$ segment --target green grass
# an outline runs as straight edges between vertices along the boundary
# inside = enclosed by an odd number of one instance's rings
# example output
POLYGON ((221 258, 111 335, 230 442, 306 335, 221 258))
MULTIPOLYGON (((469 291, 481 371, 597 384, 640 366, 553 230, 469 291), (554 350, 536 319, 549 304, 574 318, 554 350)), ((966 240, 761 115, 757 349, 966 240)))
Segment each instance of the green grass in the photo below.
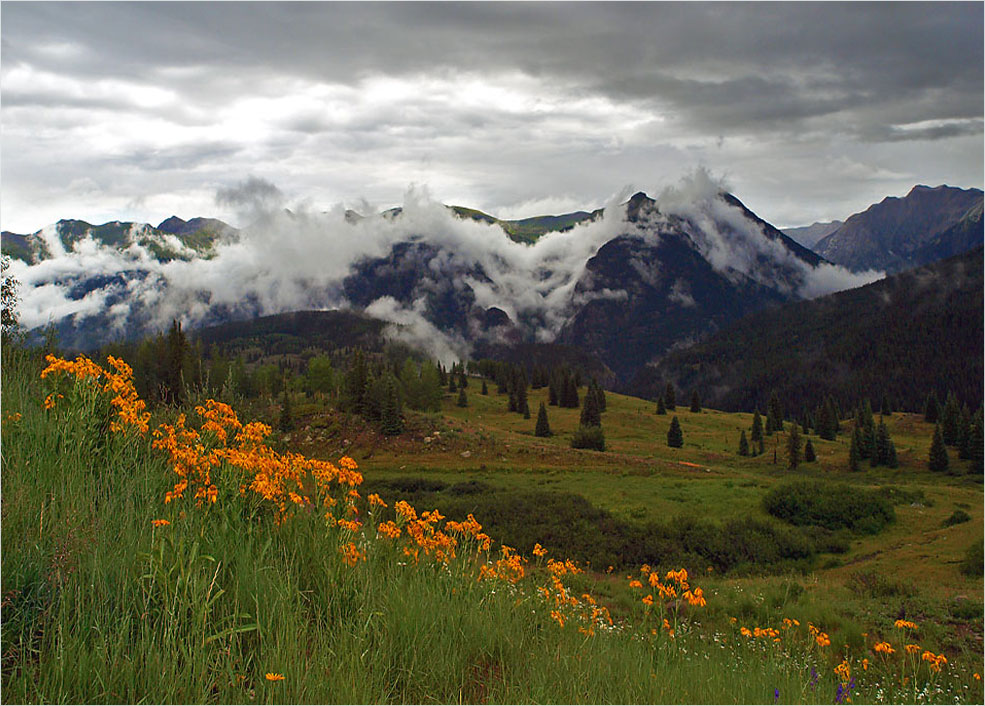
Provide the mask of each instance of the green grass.
MULTIPOLYGON (((386 542, 356 537, 368 559, 349 568, 337 550, 348 537, 313 513, 299 513, 279 527, 262 504, 240 497, 231 478, 218 504, 205 510, 188 501, 163 505, 174 476, 146 439, 105 434, 106 405, 98 396, 67 396, 51 413, 41 408, 48 384, 38 381, 39 361, 5 345, 2 392, 2 685, 4 702, 429 702, 702 703, 771 702, 776 688, 783 702, 830 703, 838 686, 831 667, 846 653, 855 666, 855 702, 914 702, 927 684, 926 702, 981 702, 982 689, 969 675, 980 670, 981 650, 952 640, 947 621, 981 628, 981 607, 950 599, 942 605, 927 587, 888 586, 878 599, 819 574, 743 578, 711 575, 692 565, 692 582, 705 588, 707 607, 681 611, 673 641, 645 611, 623 573, 587 572, 568 581, 573 594, 587 589, 616 615, 616 626, 586 637, 572 618, 562 630, 535 589, 545 576, 536 570, 518 584, 474 579, 477 558, 462 555, 446 568, 423 561, 418 567, 386 542), (877 633, 898 644, 891 621, 901 601, 921 626, 920 643, 948 653, 951 667, 932 681, 925 667, 904 686, 898 662, 861 672, 857 664, 877 633), (740 637, 739 626, 780 626, 784 616, 805 624, 778 644, 740 637), (803 630, 809 619, 832 636, 832 648, 815 647, 803 630), (267 682, 266 672, 282 673, 285 681, 267 682), (158 517, 172 521, 168 527, 152 527, 158 517)), ((566 488, 629 520, 659 517, 658 498, 671 507, 681 504, 728 516, 730 492, 748 508, 785 473, 765 462, 728 459, 723 435, 741 416, 680 413, 687 445, 677 453, 647 442, 670 418, 636 420, 634 406, 644 403, 610 394, 604 422, 615 453, 574 452, 560 439, 534 440, 531 422, 496 411, 503 398, 472 396, 472 408, 447 407, 433 421, 448 442, 398 440, 359 461, 367 479, 429 476, 449 482, 475 477, 501 488, 566 488), (710 471, 679 465, 680 460, 706 465, 710 471)), ((925 524, 893 528, 858 543, 892 541, 918 531, 981 534, 980 487, 927 477, 912 468, 899 477, 934 501, 925 524), (941 529, 955 502, 966 503, 974 521, 941 529)), ((552 408, 552 427, 570 434, 578 412, 552 408)), ((980 597, 981 576, 948 581, 980 597)))

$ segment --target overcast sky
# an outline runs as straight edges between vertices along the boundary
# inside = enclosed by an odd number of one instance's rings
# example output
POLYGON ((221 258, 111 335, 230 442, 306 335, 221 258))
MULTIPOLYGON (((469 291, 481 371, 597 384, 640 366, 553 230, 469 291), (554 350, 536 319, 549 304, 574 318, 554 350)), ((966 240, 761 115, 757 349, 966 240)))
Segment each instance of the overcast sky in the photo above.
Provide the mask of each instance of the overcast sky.
POLYGON ((700 164, 726 179, 737 196, 764 219, 782 227, 845 217, 888 195, 904 195, 915 183, 983 187, 983 3, 768 3, 764 4, 644 3, 83 3, 4 2, 0 8, 2 129, 0 226, 27 233, 60 219, 159 221, 170 215, 235 217, 214 199, 216 192, 253 176, 275 183, 291 201, 319 210, 341 203, 364 210, 398 204, 409 184, 427 185, 435 199, 478 208, 505 218, 595 208, 627 186, 653 193, 700 164))

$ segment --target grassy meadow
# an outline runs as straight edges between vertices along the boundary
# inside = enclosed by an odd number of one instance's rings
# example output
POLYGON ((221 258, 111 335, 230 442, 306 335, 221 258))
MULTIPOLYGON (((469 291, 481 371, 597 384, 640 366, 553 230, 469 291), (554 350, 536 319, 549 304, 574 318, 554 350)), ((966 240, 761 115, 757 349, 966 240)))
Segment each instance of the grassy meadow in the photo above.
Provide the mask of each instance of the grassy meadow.
MULTIPOLYGON (((479 395, 480 380, 472 377, 464 409, 447 394, 440 414, 406 412, 408 431, 390 440, 314 399, 295 398, 296 431, 268 435, 218 407, 157 412, 147 421, 123 370, 68 368, 40 377, 46 363, 36 354, 5 345, 2 363, 2 701, 16 702, 557 703, 982 703, 982 478, 932 473, 925 466, 933 428, 916 415, 895 414, 886 421, 898 452, 900 468, 847 471, 847 434, 829 442, 811 436, 819 460, 788 471, 782 433, 767 440, 766 454, 748 459, 736 455, 740 430, 750 428, 752 415, 678 409, 658 417, 652 403, 607 392, 605 453, 569 448, 580 411, 548 407, 553 438, 533 437, 537 409, 547 390, 530 391, 531 420, 507 413, 505 395, 479 395), (875 534, 792 528, 764 511, 765 494, 794 478, 845 484, 889 498, 897 519, 875 534), (729 534, 761 525, 765 528, 740 558, 729 552, 729 534), (666 431, 674 413, 684 429, 684 448, 667 448, 666 431), (978 564, 969 575, 961 571, 977 541, 978 564), (633 559, 653 555, 661 560, 642 567, 633 559), (957 509, 970 519, 945 526, 957 509)), ((273 407, 258 419, 276 420, 273 407)))

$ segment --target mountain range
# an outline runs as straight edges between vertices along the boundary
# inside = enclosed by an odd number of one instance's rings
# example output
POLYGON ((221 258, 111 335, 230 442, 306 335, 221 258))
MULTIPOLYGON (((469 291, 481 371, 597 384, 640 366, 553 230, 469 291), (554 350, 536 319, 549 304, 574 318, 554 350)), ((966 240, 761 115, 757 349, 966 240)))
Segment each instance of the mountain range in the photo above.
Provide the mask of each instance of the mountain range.
POLYGON ((601 209, 507 221, 476 210, 413 200, 377 215, 268 212, 247 228, 237 229, 215 219, 170 217, 156 226, 115 221, 100 226, 67 219, 29 235, 3 232, 3 253, 19 260, 14 274, 22 281, 22 319, 30 326, 55 325, 64 346, 90 350, 112 339, 135 339, 160 330, 176 317, 192 329, 296 310, 349 308, 390 323, 391 335, 449 360, 491 350, 552 343, 602 362, 609 378, 625 383, 669 352, 684 349, 758 311, 863 285, 890 271, 966 251, 982 243, 982 191, 916 186, 904 199, 890 198, 842 221, 781 232, 711 181, 695 178, 652 199, 642 192, 601 209), (796 241, 819 238, 813 251, 796 241))

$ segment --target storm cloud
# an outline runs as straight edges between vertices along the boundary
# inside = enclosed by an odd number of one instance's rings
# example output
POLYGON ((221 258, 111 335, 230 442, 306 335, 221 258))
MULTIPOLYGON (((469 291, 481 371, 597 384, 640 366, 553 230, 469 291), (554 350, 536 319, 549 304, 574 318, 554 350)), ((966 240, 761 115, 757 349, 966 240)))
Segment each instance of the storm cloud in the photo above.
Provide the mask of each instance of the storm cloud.
POLYGON ((316 209, 366 199, 385 206, 397 203, 410 183, 427 184, 437 199, 513 216, 540 215, 523 209, 592 209, 627 185, 650 191, 701 164, 728 175, 738 196, 765 219, 781 226, 845 217, 890 194, 905 194, 916 183, 982 187, 983 8, 980 3, 5 3, 1 36, 3 229, 27 233, 62 217, 158 221, 172 214, 232 217, 238 205, 213 202, 213 194, 254 174, 279 186, 288 198, 304 195, 316 209))

